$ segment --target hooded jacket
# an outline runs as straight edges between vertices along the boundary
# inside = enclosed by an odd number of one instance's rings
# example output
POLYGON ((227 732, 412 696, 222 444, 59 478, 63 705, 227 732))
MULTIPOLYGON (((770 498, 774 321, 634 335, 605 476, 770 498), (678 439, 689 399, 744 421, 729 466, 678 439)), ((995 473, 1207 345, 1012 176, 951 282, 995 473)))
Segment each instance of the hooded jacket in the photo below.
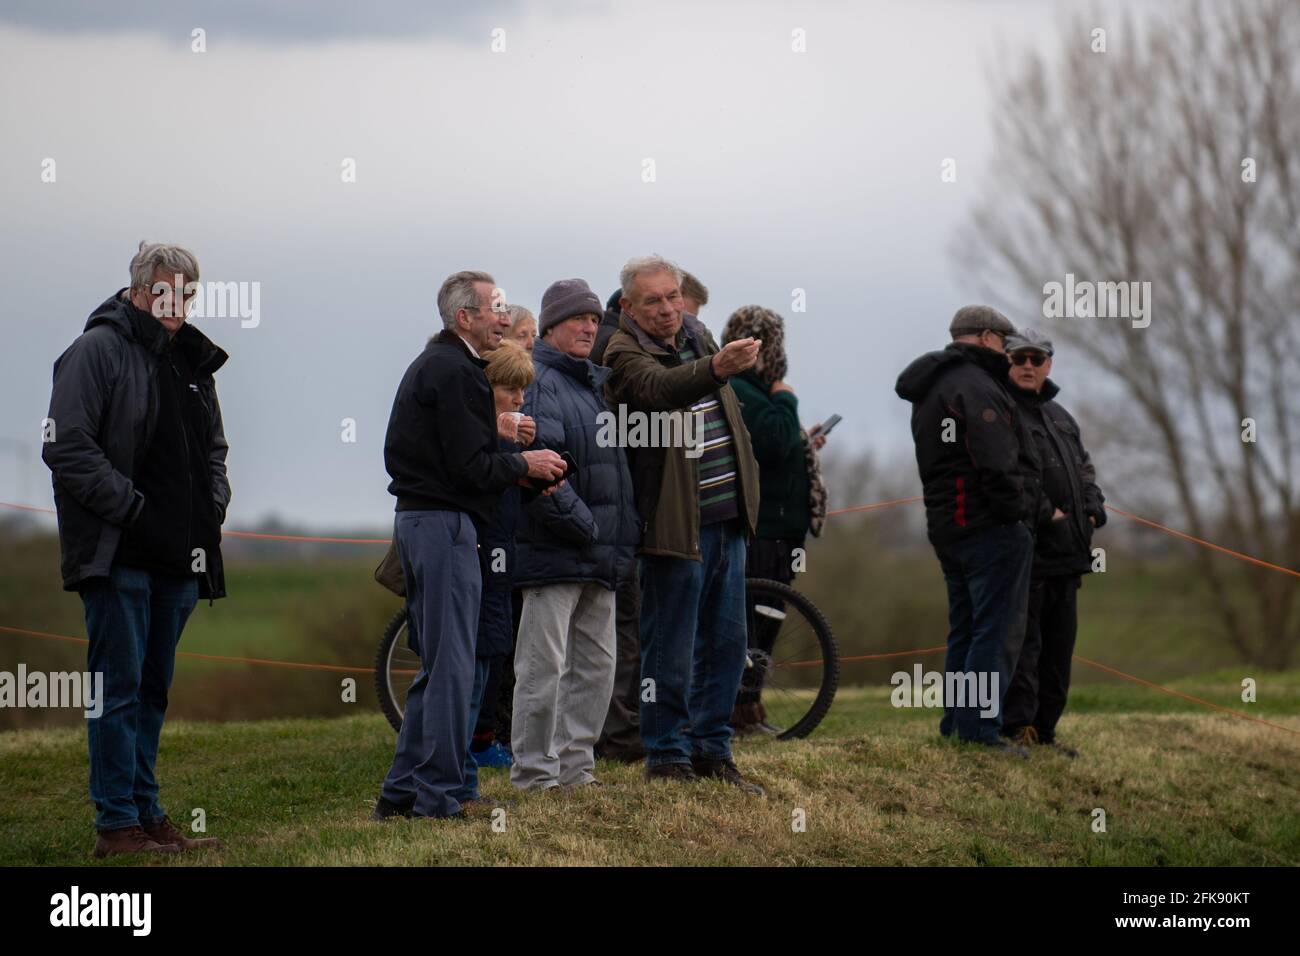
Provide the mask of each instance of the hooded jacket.
POLYGON ((537 377, 527 390, 523 412, 536 420, 535 447, 570 453, 578 464, 578 470, 550 495, 536 496, 523 507, 518 524, 518 568, 514 585, 524 587, 567 582, 595 582, 613 590, 619 582, 631 578, 640 525, 634 502, 632 481, 623 448, 598 441, 601 425, 599 417, 606 409, 601 393, 610 370, 561 352, 544 339, 539 339, 532 354, 537 377))
MULTIPOLYGON (((625 403, 629 410, 646 413, 676 411, 688 412, 691 405, 709 394, 716 393, 734 442, 738 488, 737 504, 749 535, 754 532, 759 504, 759 471, 734 389, 726 382, 718 383, 709 366, 718 347, 706 328, 693 316, 686 313, 680 333, 693 336, 700 358, 688 364, 677 353, 656 342, 626 315, 621 318, 619 330, 610 339, 603 359, 612 372, 606 385, 606 401, 612 410, 625 403)), ((641 553, 700 561, 699 534, 700 524, 698 458, 688 457, 685 448, 642 447, 628 449, 637 510, 642 519, 641 553)))
POLYGON ((912 362, 900 375, 894 388, 900 397, 912 403, 911 427, 926 509, 929 540, 936 545, 951 542, 982 529, 1022 521, 1034 529, 1039 507, 1038 465, 1034 449, 1018 418, 1018 408, 1010 393, 1009 362, 1004 354, 972 344, 952 342, 944 350, 929 352, 912 362))
MULTIPOLYGON (((108 575, 125 528, 138 519, 145 503, 133 480, 155 434, 159 406, 157 377, 162 353, 170 344, 165 327, 124 299, 124 288, 100 304, 88 318, 83 332, 54 363, 52 392, 48 417, 53 436, 43 444, 42 458, 50 469, 59 529, 63 589, 76 591, 85 580, 108 575)), ((195 491, 209 497, 215 510, 218 538, 206 556, 206 570, 199 580, 199 596, 210 599, 225 597, 224 571, 219 546, 219 528, 224 520, 231 493, 226 469, 227 445, 213 376, 229 356, 189 323, 183 323, 170 345, 183 351, 193 373, 204 422, 199 432, 206 435, 206 487, 195 491)))
POLYGON ((1012 386, 1011 392, 1021 411, 1025 427, 1033 441, 1042 470, 1042 503, 1039 508, 1033 570, 1034 578, 1089 573, 1092 565, 1091 543, 1094 526, 1088 518, 1095 519, 1097 529, 1105 524, 1104 496, 1096 483, 1095 469, 1081 439, 1079 426, 1073 417, 1054 400, 1060 388, 1048 378, 1038 394, 1012 386), (1050 517, 1058 508, 1066 517, 1053 521, 1050 517))

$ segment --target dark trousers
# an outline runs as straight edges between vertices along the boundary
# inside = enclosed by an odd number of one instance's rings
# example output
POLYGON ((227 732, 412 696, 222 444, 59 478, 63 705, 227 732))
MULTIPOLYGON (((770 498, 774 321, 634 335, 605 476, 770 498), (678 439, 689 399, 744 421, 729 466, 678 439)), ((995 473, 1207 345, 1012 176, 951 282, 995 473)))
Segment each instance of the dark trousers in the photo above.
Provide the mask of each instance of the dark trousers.
POLYGON ((983 529, 936 548, 948 589, 950 628, 945 666, 945 674, 974 674, 991 685, 992 675, 998 678, 995 714, 981 715, 981 707, 967 699, 965 707, 946 700, 939 731, 946 737, 956 732, 961 740, 990 744, 997 742, 1002 720, 1002 708, 1024 638, 1033 551, 1033 536, 1022 522, 983 529))
POLYGON ((162 574, 114 565, 108 577, 87 582, 81 591, 89 640, 88 671, 103 674, 102 713, 87 719, 90 772, 90 796, 96 808, 96 829, 103 831, 160 821, 166 815, 159 801, 155 768, 180 634, 199 597, 196 578, 162 574))
POLYGON ((641 588, 638 575, 634 569, 631 577, 619 583, 615 593, 616 658, 614 691, 601 735, 596 745, 597 754, 605 758, 633 757, 642 753, 639 720, 641 665, 640 642, 640 618, 641 588))
MULTIPOLYGON (((747 552, 746 577, 772 580, 789 585, 795 577, 793 567, 793 551, 804 547, 805 539, 756 538, 751 541, 747 552)), ((758 614, 753 614, 747 603, 747 618, 752 623, 753 633, 749 634, 749 647, 758 649, 769 659, 783 622, 758 614)), ((737 699, 737 706, 757 704, 760 699, 767 668, 760 666, 746 667, 737 699)), ((776 611, 784 611, 784 601, 770 601, 776 611)))
POLYGON ((458 813, 460 805, 454 794, 464 786, 465 756, 471 733, 471 706, 476 670, 475 650, 482 583, 475 528, 470 516, 454 510, 398 511, 395 522, 395 537, 407 586, 408 640, 422 664, 408 692, 403 722, 399 732, 394 760, 382 787, 382 797, 395 804, 412 808, 416 815, 442 817, 458 813))
POLYGON ((730 761, 732 731, 729 723, 746 658, 745 588, 744 579, 746 541, 737 520, 704 525, 699 531, 700 561, 652 555, 642 557, 641 673, 651 684, 640 702, 640 728, 648 766, 690 762, 693 757, 730 761))
POLYGON ((1003 734, 1012 735, 1024 727, 1032 726, 1042 742, 1054 741, 1056 726, 1066 706, 1071 672, 1072 656, 1077 634, 1077 592, 1082 583, 1080 574, 1033 579, 1030 588, 1026 634, 1017 667, 1003 707, 1003 734))

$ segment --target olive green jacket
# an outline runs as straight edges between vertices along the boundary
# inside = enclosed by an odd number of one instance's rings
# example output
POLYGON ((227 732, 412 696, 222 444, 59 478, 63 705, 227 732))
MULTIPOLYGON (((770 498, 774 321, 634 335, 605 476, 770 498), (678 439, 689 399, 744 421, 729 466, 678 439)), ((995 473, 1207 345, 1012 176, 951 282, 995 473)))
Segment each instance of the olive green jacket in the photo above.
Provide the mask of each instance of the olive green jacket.
MULTIPOLYGON (((659 345, 625 314, 603 353, 603 363, 612 370, 605 387, 607 405, 618 416, 620 404, 630 412, 688 411, 691 405, 716 391, 734 441, 737 481, 737 503, 750 535, 754 531, 759 505, 759 472, 736 394, 728 383, 719 383, 710 370, 710 359, 719 349, 709 332, 695 316, 685 314, 678 344, 688 329, 696 340, 701 358, 685 364, 677 353, 659 345)), ((639 553, 700 560, 699 535, 700 524, 698 458, 687 456, 685 447, 627 449, 638 511, 643 525, 639 553)))

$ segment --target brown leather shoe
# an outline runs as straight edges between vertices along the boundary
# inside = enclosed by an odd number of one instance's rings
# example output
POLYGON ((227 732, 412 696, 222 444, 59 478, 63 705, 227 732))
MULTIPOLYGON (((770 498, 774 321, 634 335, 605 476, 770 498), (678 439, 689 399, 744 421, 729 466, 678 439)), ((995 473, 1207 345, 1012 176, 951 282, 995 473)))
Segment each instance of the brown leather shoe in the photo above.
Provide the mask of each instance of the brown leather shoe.
POLYGON ((153 823, 142 823, 142 829, 148 837, 160 844, 173 846, 180 851, 220 848, 221 844, 217 838, 201 838, 193 839, 189 838, 169 820, 167 816, 161 820, 153 823))
POLYGON ((99 832, 93 854, 96 859, 114 855, 141 853, 174 854, 179 852, 179 847, 158 842, 147 834, 141 826, 136 825, 99 832))

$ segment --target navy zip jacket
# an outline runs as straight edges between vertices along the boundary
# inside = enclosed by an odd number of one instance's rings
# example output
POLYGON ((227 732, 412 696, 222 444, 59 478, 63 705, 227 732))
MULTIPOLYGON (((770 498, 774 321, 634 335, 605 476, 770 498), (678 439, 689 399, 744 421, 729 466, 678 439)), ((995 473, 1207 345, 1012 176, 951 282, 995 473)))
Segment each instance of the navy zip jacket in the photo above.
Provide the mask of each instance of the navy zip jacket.
POLYGON ((599 415, 607 410, 601 393, 610 369, 564 354, 544 340, 537 341, 533 354, 537 377, 527 391, 523 411, 537 422, 535 447, 570 452, 580 467, 551 495, 536 497, 522 509, 518 530, 518 571, 515 585, 522 587, 568 582, 597 582, 612 590, 631 575, 640 529, 625 452, 614 444, 604 448, 596 441, 600 428, 599 415))

